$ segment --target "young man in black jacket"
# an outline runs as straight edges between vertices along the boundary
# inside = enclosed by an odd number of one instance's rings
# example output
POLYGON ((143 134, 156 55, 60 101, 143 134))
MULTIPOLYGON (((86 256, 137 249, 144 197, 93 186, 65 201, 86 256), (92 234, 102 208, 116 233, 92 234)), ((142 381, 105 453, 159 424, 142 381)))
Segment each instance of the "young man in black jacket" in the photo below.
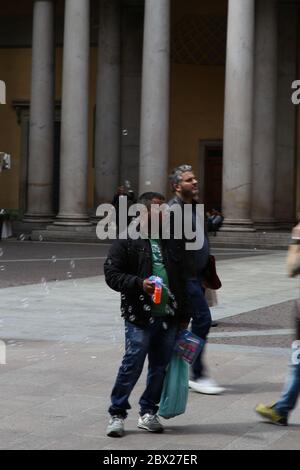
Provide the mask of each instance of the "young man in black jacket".
MULTIPOLYGON (((146 356, 148 356, 149 365, 146 389, 139 401, 140 409, 140 416, 138 422, 138 427, 151 432, 163 432, 163 428, 157 415, 166 369, 170 361, 174 347, 178 327, 187 325, 189 320, 184 313, 184 287, 181 267, 170 249, 168 240, 161 240, 159 234, 151 239, 149 234, 152 232, 148 226, 148 233, 136 240, 129 238, 116 240, 110 250, 104 268, 106 282, 112 289, 121 293, 121 313, 125 320, 126 349, 111 396, 111 404, 109 411, 111 417, 107 430, 107 435, 111 437, 122 437, 124 433, 124 421, 130 408, 129 397, 142 372, 146 356), (148 279, 153 275, 162 278, 164 284, 161 303, 157 305, 153 303, 154 284, 148 279)), ((164 202, 164 197, 157 193, 146 193, 140 197, 138 202, 147 207, 148 221, 151 226, 151 208, 153 204, 160 205, 164 202)), ((143 224, 141 220, 141 231, 143 224)))

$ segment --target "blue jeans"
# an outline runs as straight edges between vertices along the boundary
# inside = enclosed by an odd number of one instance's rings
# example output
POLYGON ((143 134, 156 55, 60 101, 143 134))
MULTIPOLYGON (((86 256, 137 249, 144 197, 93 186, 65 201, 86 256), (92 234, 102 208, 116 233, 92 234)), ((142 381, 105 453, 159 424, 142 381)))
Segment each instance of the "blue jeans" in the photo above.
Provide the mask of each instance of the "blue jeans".
POLYGON ((156 318, 154 323, 145 328, 141 328, 129 322, 125 321, 125 330, 126 348, 122 363, 111 396, 111 405, 108 412, 113 416, 117 415, 127 418, 127 410, 131 409, 129 402, 130 395, 142 372, 145 360, 147 355, 149 364, 146 388, 139 402, 141 416, 147 413, 156 414, 159 408, 159 404, 161 396, 166 369, 171 359, 175 343, 177 328, 172 325, 166 329, 162 326, 165 321, 165 317, 156 318))
POLYGON ((274 407, 277 412, 283 417, 288 418, 290 412, 296 407, 297 403, 300 393, 300 362, 299 364, 291 366, 291 371, 289 379, 282 396, 280 400, 274 407))
MULTIPOLYGON (((211 327, 212 320, 210 311, 205 296, 205 292, 201 285, 201 279, 191 279, 187 281, 187 303, 188 301, 187 309, 192 319, 191 332, 206 341, 209 332, 211 327)), ((196 380, 204 376, 205 372, 205 368, 203 362, 203 356, 204 348, 195 361, 192 367, 193 380, 196 380)))

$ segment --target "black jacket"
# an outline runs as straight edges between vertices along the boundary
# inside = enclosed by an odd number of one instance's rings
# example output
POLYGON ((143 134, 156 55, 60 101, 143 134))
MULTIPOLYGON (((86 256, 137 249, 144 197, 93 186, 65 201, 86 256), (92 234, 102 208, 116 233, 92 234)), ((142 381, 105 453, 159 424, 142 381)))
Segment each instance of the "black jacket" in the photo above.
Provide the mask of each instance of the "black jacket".
MULTIPOLYGON (((174 223, 172 222, 172 218, 173 214, 171 213, 170 221, 171 220, 170 226, 171 238, 171 250, 175 253, 177 257, 177 261, 183 265, 184 275, 185 279, 193 278, 197 278, 198 272, 198 259, 195 250, 186 250, 186 242, 190 242, 194 240, 186 240, 184 233, 184 217, 182 217, 182 232, 183 236, 181 240, 176 240, 174 237, 174 223)), ((171 207, 176 204, 180 205, 182 209, 182 214, 184 209, 184 203, 179 197, 175 195, 167 204, 171 207)), ((207 226, 205 224, 204 230, 209 250, 209 242, 207 234, 207 226)), ((197 202, 193 201, 193 209, 197 210, 196 209, 197 202)), ((193 232, 196 228, 193 223, 193 232)))
MULTIPOLYGON (((142 239, 134 240, 130 239, 126 240, 116 239, 110 249, 104 266, 104 270, 106 282, 110 288, 121 293, 121 313, 124 318, 133 323, 143 327, 147 326, 151 321, 151 296, 145 293, 143 289, 143 281, 148 278, 153 274, 152 267, 152 253, 150 241, 146 239, 142 239)), ((185 287, 183 275, 180 263, 174 257, 171 251, 167 240, 161 240, 163 258, 169 280, 170 297, 169 298, 169 306, 171 314, 166 316, 166 322, 179 324, 181 322, 188 321, 189 317, 185 313, 185 287)))

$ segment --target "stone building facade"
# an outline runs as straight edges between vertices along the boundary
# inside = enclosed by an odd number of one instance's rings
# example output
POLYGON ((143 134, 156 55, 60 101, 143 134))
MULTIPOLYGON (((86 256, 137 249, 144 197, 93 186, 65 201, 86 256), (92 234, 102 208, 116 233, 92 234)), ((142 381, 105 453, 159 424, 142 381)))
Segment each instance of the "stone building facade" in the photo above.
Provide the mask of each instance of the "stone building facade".
POLYGON ((0 175, 0 207, 19 208, 28 224, 53 224, 57 227, 84 227, 90 225, 97 206, 102 202, 110 202, 119 184, 128 179, 136 193, 151 190, 167 193, 167 175, 172 167, 181 163, 192 163, 199 178, 201 198, 208 208, 220 207, 225 214, 225 230, 275 230, 290 227, 300 215, 300 132, 299 107, 292 103, 292 83, 299 78, 299 1, 267 0, 125 0, 12 0, 3 2, 0 13, 0 79, 6 83, 7 103, 0 107, 0 150, 12 154, 13 170, 0 175))

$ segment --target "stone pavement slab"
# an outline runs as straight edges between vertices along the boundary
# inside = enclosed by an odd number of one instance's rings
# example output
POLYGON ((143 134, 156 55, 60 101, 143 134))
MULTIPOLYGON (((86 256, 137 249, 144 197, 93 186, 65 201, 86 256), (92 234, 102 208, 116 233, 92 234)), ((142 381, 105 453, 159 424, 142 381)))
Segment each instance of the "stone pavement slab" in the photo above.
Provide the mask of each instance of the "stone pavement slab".
POLYGON ((281 251, 251 258, 241 258, 233 260, 222 260, 218 262, 218 272, 223 284, 222 288, 218 293, 219 306, 212 308, 214 318, 218 319, 228 317, 266 307, 300 297, 300 283, 299 279, 289 279, 286 274, 286 251, 281 251))

